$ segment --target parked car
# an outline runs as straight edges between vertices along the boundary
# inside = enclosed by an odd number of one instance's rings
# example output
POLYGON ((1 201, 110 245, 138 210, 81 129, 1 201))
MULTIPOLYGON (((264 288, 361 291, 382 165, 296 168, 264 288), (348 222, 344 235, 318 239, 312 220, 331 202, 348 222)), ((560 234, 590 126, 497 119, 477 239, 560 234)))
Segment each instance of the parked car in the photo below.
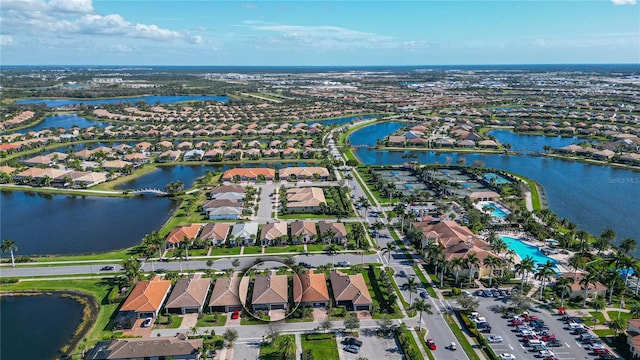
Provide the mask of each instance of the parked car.
POLYGON ((422 291, 424 292, 420 292, 420 297, 425 298, 425 299, 429 298, 429 293, 426 291, 422 291))
POLYGON ((501 296, 506 296, 507 294, 507 292, 506 291, 501 289, 500 291, 499 289, 499 292, 501 296))
POLYGON ((309 263, 303 262, 299 262, 299 265, 306 268, 310 268, 312 267, 309 263))
POLYGON ((234 310, 231 315, 231 319, 238 319, 240 316, 240 311, 238 310, 234 310))
POLYGON ((337 264, 337 266, 341 267, 345 267, 350 266, 350 262, 346 261, 339 261, 337 264))
POLYGON ((406 277, 406 272, 404 270, 400 270, 398 273, 398 276, 402 277, 406 277))
POLYGON ((430 350, 436 350, 437 347, 436 346, 435 341, 434 343, 433 339, 427 339, 426 342, 426 344, 430 350))
POLYGON ((149 317, 145 319, 141 325, 141 327, 150 327, 152 323, 153 319, 154 318, 149 317))
POLYGON ((549 350, 541 350, 543 351, 539 351, 537 356, 542 358, 555 357, 555 353, 553 351, 549 350))
POLYGON ((111 266, 107 265, 109 266, 104 266, 100 268, 100 271, 112 271, 116 268, 113 266, 111 266))
POLYGON ((516 359, 515 355, 514 355, 510 353, 502 353, 498 355, 501 360, 514 360, 516 359))
POLYGON ((552 347, 560 347, 562 346, 562 342, 558 340, 552 340, 548 342, 547 341, 547 346, 552 347))
POLYGON ((359 352, 360 348, 359 346, 353 345, 348 345, 344 347, 344 351, 349 352, 355 354, 356 354, 359 352))
POLYGON ((355 338, 351 337, 348 337, 344 339, 343 342, 345 345, 354 345, 360 347, 361 347, 363 343, 359 340, 355 338))
POLYGON ((546 335, 542 336, 541 340, 542 339, 544 341, 549 341, 556 340, 556 339, 555 335, 551 334, 550 335, 546 335))
POLYGON ((593 353, 597 355, 607 354, 611 352, 608 349, 604 348, 597 348, 593 350, 593 353))
POLYGON ((496 335, 492 335, 487 338, 487 339, 489 343, 498 343, 503 341, 503 340, 502 336, 496 335))
POLYGON ((599 357, 600 360, 617 360, 618 358, 612 354, 600 354, 599 357))
POLYGON ((491 292, 494 298, 495 297, 499 297, 500 295, 499 291, 497 289, 493 289, 492 291, 491 289, 491 292))

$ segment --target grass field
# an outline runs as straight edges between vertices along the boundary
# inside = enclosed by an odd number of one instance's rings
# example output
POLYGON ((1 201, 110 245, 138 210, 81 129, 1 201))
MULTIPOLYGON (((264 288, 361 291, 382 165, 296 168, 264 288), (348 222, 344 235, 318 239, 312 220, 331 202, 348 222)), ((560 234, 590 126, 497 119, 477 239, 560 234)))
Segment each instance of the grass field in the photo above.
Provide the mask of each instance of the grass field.
POLYGON ((281 335, 275 342, 267 345, 261 346, 260 351, 260 360, 295 360, 295 351, 287 357, 282 357, 281 346, 280 346, 284 339, 289 338, 291 342, 293 342, 295 348, 295 339, 294 335, 281 335))
POLYGON ((338 360, 339 356, 335 339, 335 335, 331 334, 308 334, 302 336, 301 340, 302 344, 302 351, 310 350, 314 359, 331 360, 338 360))

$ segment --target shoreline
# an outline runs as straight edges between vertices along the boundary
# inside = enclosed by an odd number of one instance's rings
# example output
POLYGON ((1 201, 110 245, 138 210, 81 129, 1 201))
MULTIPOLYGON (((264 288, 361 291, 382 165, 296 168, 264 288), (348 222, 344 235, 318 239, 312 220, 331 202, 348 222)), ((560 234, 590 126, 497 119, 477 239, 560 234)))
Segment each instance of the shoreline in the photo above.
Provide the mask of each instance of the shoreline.
POLYGON ((4 291, 0 290, 0 297, 5 296, 59 296, 65 298, 69 298, 79 303, 83 307, 81 320, 68 342, 56 350, 61 354, 63 358, 71 356, 81 342, 91 330, 96 323, 100 309, 98 301, 90 294, 75 290, 52 290, 46 291, 36 290, 4 291))

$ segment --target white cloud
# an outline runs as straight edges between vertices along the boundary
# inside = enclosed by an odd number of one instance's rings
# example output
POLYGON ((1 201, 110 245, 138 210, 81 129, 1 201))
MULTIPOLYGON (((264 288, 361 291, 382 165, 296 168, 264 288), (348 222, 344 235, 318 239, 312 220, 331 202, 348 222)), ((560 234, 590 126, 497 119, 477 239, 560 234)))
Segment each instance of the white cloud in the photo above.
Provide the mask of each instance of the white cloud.
POLYGON ((5 46, 14 44, 13 43, 13 37, 9 35, 6 35, 0 34, 0 46, 5 46))
POLYGON ((193 44, 201 44, 203 41, 202 36, 198 35, 194 35, 189 38, 189 42, 193 44))
POLYGON ((48 5, 51 11, 63 13, 92 13, 94 10, 92 4, 92 0, 51 0, 48 5))
POLYGON ((612 1, 614 5, 635 5, 637 2, 637 0, 610 0, 612 1))

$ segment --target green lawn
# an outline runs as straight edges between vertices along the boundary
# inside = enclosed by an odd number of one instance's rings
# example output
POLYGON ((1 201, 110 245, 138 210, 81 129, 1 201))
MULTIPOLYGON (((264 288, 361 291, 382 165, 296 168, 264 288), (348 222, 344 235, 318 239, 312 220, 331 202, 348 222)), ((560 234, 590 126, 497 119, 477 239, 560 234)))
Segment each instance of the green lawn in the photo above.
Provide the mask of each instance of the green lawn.
POLYGON ((613 311, 609 311, 607 312, 610 319, 615 319, 619 317, 622 319, 627 320, 628 320, 634 317, 628 312, 613 311))
POLYGON ((240 253, 240 247, 233 247, 229 248, 225 247, 217 247, 213 248, 210 254, 210 256, 215 256, 234 255, 239 255, 240 253))
POLYGON ((295 360, 295 351, 291 354, 284 359, 281 352, 280 343, 286 338, 290 338, 295 347, 295 335, 281 335, 276 342, 267 345, 261 346, 259 355, 261 360, 295 360))
POLYGON ((310 350, 314 359, 331 360, 338 360, 339 358, 335 336, 332 334, 309 334, 305 335, 301 335, 302 351, 310 350))
POLYGON ((262 252, 262 247, 260 246, 245 246, 243 254, 261 254, 262 252))
POLYGON ((300 252, 304 251, 304 249, 303 245, 299 245, 295 246, 290 246, 270 247, 266 247, 265 249, 265 253, 277 253, 296 252, 300 252))
POLYGON ((200 319, 198 319, 196 326, 199 327, 223 326, 226 324, 227 316, 226 314, 217 314, 213 313, 211 314, 206 314, 200 319))
POLYGON ((604 316, 601 312, 588 312, 592 315, 590 316, 581 318, 585 325, 589 326, 598 325, 602 325, 606 323, 604 316), (598 320, 594 322, 594 317, 598 320))
MULTIPOLYGON (((418 336, 427 355, 429 359, 430 360, 435 360, 435 358, 432 352, 428 347, 425 340, 426 331, 423 327, 418 333, 417 331, 418 336)), ((440 345, 443 346, 445 345, 440 345)))
POLYGON ((117 260, 126 259, 134 255, 135 248, 129 248, 127 249, 117 250, 115 251, 97 254, 92 254, 72 256, 55 256, 37 257, 33 257, 32 260, 38 262, 49 262, 72 261, 83 261, 94 260, 98 261, 109 260, 117 260))
POLYGON ((171 315, 171 323, 165 324, 166 321, 167 323, 168 317, 165 315, 158 315, 156 322, 158 323, 153 326, 154 329, 173 329, 180 328, 183 318, 179 316, 175 315, 171 315))

